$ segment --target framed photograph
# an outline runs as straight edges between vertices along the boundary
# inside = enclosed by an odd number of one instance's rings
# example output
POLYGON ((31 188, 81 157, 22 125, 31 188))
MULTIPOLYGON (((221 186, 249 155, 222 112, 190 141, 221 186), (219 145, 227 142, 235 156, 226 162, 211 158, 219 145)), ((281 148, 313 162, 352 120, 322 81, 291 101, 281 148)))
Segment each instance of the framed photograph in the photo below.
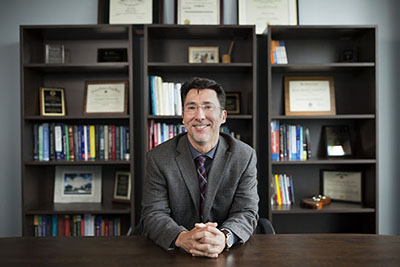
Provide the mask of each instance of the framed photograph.
POLYGON ((136 24, 163 23, 163 4, 164 0, 121 0, 98 0, 98 24, 112 24, 116 23, 121 24, 136 24), (136 19, 131 16, 136 13, 138 16, 136 19), (111 11, 111 5, 113 5, 113 11, 111 11), (117 22, 118 20, 122 20, 122 23, 117 22), (119 9, 121 13, 116 13, 119 9), (150 4, 152 7, 150 11, 150 4), (112 20, 110 19, 112 14, 112 20), (150 16, 152 17, 150 22, 150 16), (112 2, 119 2, 115 3, 112 2))
POLYGON ((255 25, 256 29, 256 34, 260 34, 264 33, 269 25, 298 25, 298 0, 273 0, 275 1, 267 0, 238 0, 238 19, 239 25, 255 25))
POLYGON ((99 114, 127 114, 128 94, 128 81, 87 81, 85 86, 84 101, 84 115, 99 114))
POLYGON ((176 6, 175 14, 176 18, 175 19, 176 24, 193 25, 216 25, 223 24, 223 0, 175 0, 175 8, 176 6))
POLYGON ((117 202, 130 202, 131 196, 131 174, 128 172, 117 171, 115 175, 114 189, 113 200, 117 202))
POLYGON ((62 88, 54 88, 40 87, 40 112, 41 116, 64 116, 66 115, 65 104, 65 96, 64 89, 62 88))
POLYGON ((228 114, 240 114, 240 92, 227 92, 226 95, 226 102, 225 109, 227 110, 228 114))
POLYGON ((352 152, 350 135, 350 131, 348 125, 336 125, 334 126, 324 126, 323 129, 324 137, 325 135, 326 155, 329 157, 342 157, 351 156, 352 152))
POLYGON ((101 191, 102 189, 101 185, 102 181, 101 172, 101 167, 89 166, 56 166, 55 171, 54 203, 101 203, 101 191))
POLYGON ((362 172, 354 171, 335 171, 321 170, 321 194, 331 198, 333 200, 339 201, 361 203, 362 201, 362 172))
POLYGON ((100 62, 128 62, 128 56, 127 58, 128 51, 127 53, 127 48, 99 48, 98 51, 97 55, 98 55, 97 61, 100 62))
POLYGON ((285 96, 285 115, 313 116, 318 115, 336 115, 334 80, 332 76, 287 76, 284 78, 285 96))
POLYGON ((65 50, 64 45, 58 44, 46 44, 45 47, 45 63, 48 64, 61 64, 65 63, 65 50))
POLYGON ((202 47, 189 47, 188 52, 189 63, 219 63, 219 47, 213 46, 204 46, 202 47))

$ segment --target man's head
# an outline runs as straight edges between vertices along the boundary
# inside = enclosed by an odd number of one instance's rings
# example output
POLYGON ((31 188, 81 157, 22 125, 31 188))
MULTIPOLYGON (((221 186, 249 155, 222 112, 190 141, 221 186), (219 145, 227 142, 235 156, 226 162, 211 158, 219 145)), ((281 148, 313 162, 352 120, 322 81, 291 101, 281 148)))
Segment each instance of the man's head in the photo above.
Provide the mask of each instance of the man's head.
POLYGON ((191 143, 199 152, 206 153, 212 149, 218 142, 220 127, 226 121, 227 113, 225 109, 225 92, 221 85, 212 80, 201 78, 194 78, 192 81, 184 83, 181 89, 181 94, 183 109, 183 123, 188 133, 188 138, 191 143))

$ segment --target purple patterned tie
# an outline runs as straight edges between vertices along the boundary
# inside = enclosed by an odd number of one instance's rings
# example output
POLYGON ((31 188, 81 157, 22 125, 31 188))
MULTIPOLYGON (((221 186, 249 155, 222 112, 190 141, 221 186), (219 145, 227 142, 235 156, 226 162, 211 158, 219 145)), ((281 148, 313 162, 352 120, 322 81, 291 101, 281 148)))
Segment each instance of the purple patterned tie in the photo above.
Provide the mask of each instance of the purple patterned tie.
POLYGON ((201 213, 201 217, 203 217, 203 212, 205 196, 207 181, 207 175, 206 170, 204 164, 206 160, 207 157, 205 156, 200 156, 196 158, 198 164, 197 165, 197 172, 199 183, 200 191, 200 195, 201 199, 200 200, 201 210, 200 215, 201 213))

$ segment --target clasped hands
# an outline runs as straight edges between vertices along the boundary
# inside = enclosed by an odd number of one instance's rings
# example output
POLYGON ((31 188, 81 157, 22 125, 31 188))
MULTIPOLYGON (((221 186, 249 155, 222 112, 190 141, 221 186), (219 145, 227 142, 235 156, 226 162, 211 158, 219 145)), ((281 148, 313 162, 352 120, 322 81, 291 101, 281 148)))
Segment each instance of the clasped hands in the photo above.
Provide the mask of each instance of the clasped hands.
POLYGON ((217 258, 220 253, 224 250, 225 246, 225 235, 217 227, 217 223, 207 222, 209 223, 196 223, 194 228, 189 231, 185 231, 180 233, 175 241, 175 245, 183 249, 194 256, 203 256, 213 258, 217 258))

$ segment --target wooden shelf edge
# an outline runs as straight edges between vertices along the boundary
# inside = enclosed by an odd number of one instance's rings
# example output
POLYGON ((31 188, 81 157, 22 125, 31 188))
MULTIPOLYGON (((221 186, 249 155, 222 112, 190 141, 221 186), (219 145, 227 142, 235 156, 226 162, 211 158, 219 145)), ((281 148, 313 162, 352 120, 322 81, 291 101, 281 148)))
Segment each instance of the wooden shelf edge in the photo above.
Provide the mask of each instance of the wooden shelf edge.
POLYGON ((90 160, 86 161, 80 160, 78 161, 24 161, 24 165, 29 166, 41 166, 45 165, 49 166, 64 165, 115 165, 126 165, 130 164, 130 161, 124 160, 90 160))
POLYGON ((53 203, 49 205, 42 208, 34 208, 30 209, 25 212, 25 216, 38 215, 50 215, 55 214, 59 215, 82 214, 131 214, 131 208, 128 203, 128 205, 120 204, 112 204, 104 205, 100 203, 53 203))
POLYGON ((68 116, 70 115, 64 116, 43 116, 35 115, 33 116, 26 116, 25 115, 24 120, 35 121, 53 121, 74 120, 110 120, 108 119, 117 120, 126 120, 130 119, 130 115, 117 116, 113 115, 108 115, 96 116, 92 115, 86 116, 82 115, 74 116, 68 116))
POLYGON ((311 159, 313 160, 299 161, 287 161, 289 160, 283 161, 271 161, 272 166, 273 165, 312 165, 333 164, 376 164, 378 160, 374 159, 311 159))
POLYGON ((323 213, 321 214, 344 213, 373 213, 377 210, 374 208, 363 207, 363 206, 359 204, 343 203, 332 203, 320 210, 303 208, 296 204, 295 206, 285 205, 279 206, 275 205, 271 206, 271 210, 272 214, 280 214, 278 215, 285 214, 318 214, 323 213))
POLYGON ((327 119, 331 120, 348 119, 376 119, 376 115, 374 114, 341 114, 339 115, 318 116, 290 116, 280 115, 271 117, 271 120, 310 120, 327 119))

